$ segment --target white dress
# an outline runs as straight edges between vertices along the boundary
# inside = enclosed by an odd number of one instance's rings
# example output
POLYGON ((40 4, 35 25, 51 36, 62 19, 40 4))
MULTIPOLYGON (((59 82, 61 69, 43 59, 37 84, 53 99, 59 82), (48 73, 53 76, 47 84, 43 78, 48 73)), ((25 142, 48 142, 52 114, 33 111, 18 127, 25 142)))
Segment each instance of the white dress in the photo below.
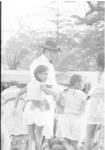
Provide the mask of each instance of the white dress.
MULTIPOLYGON (((39 126, 43 126, 46 125, 49 120, 48 119, 48 115, 47 111, 42 111, 37 107, 36 106, 33 110, 31 107, 32 105, 32 101, 28 101, 24 110, 23 115, 23 119, 25 124, 28 125, 35 124, 39 126)), ((33 100, 33 101, 37 100, 42 101, 44 100, 43 93, 40 88, 40 85, 43 84, 39 82, 34 80, 35 81, 30 82, 27 86, 27 99, 29 100, 33 100)))
POLYGON ((68 138, 68 139, 78 141, 80 137, 81 132, 82 114, 83 113, 81 109, 81 107, 83 107, 86 101, 86 96, 82 91, 73 89, 70 89, 64 93, 63 96, 65 101, 65 105, 64 112, 59 116, 58 120, 57 131, 56 135, 57 137, 68 138))

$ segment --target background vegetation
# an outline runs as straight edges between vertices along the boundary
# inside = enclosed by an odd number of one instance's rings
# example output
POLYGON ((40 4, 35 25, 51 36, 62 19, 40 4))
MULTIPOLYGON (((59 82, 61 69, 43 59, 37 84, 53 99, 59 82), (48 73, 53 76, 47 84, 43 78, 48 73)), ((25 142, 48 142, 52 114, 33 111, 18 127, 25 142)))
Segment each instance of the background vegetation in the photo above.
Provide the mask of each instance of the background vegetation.
MULTIPOLYGON (((54 59, 54 63, 56 70, 61 71, 75 71, 79 70, 84 71, 89 71, 87 70, 94 71, 95 69, 95 59, 98 52, 104 50, 104 30, 105 32, 104 26, 105 22, 104 20, 105 2, 101 1, 98 1, 94 3, 92 2, 86 2, 89 8, 88 12, 87 12, 82 19, 80 16, 72 15, 69 19, 63 18, 62 14, 60 13, 59 6, 56 2, 57 1, 52 0, 52 5, 48 6, 49 12, 53 13, 52 14, 52 18, 49 20, 54 26, 55 24, 56 30, 54 31, 37 31, 30 28, 24 27, 14 36, 9 39, 4 49, 6 52, 5 58, 3 57, 2 56, 2 61, 6 60, 5 61, 9 68, 10 69, 29 69, 29 66, 32 61, 40 54, 40 44, 43 44, 48 37, 52 37, 56 42, 57 40, 58 45, 61 49, 61 53, 57 54, 55 58, 54 59), (71 20, 73 19, 74 23, 73 25, 71 20)), ((65 0, 64 3, 68 5, 68 4, 65 0)))

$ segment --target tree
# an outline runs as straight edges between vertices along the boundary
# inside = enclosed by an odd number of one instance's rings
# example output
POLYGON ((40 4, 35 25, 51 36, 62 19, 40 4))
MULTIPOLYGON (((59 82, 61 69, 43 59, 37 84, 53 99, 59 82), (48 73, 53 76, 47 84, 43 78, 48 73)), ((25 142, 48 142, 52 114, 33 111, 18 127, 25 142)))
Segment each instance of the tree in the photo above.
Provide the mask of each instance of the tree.
POLYGON ((50 19, 50 23, 51 21, 54 25, 56 29, 55 34, 56 32, 56 39, 57 45, 59 45, 60 31, 61 27, 62 29, 62 23, 66 20, 63 18, 62 20, 62 16, 59 9, 59 0, 55 1, 56 0, 52 0, 49 4, 49 7, 48 7, 51 13, 52 11, 53 13, 52 19, 50 19))
POLYGON ((54 25, 55 29, 56 37, 55 35, 56 39, 57 43, 58 43, 58 47, 60 46, 61 42, 59 42, 63 39, 61 38, 67 34, 67 33, 65 29, 67 29, 65 28, 71 25, 72 27, 70 20, 67 20, 69 19, 65 17, 62 12, 63 7, 68 5, 68 3, 72 3, 71 1, 65 0, 62 1, 58 0, 57 1, 53 0, 49 3, 48 9, 50 9, 48 10, 52 13, 52 17, 50 14, 50 18, 52 19, 48 20, 54 25))
POLYGON ((82 26, 84 25, 88 27, 88 28, 83 31, 75 32, 74 37, 72 34, 72 38, 75 39, 76 35, 77 34, 80 40, 77 46, 78 46, 75 52, 75 46, 72 47, 72 51, 68 53, 68 55, 63 59, 61 61, 58 66, 59 69, 62 70, 86 70, 95 70, 95 60, 98 52, 104 50, 104 18, 104 2, 97 2, 94 4, 91 2, 87 2, 88 6, 89 6, 90 10, 86 13, 84 18, 82 18, 78 16, 72 16, 78 18, 76 24, 77 28, 79 27, 77 26, 82 26), (73 57, 73 61, 71 61, 72 59, 73 57), (102 15, 101 16, 101 17, 98 16, 102 15), (96 16, 93 15, 95 14, 96 16), (73 52, 73 56, 72 54, 73 52))
POLYGON ((22 31, 21 33, 19 32, 13 37, 10 38, 7 42, 5 48, 6 54, 5 58, 6 56, 7 63, 9 67, 9 69, 17 69, 19 66, 23 58, 24 58, 32 52, 33 48, 32 49, 32 44, 34 44, 33 40, 34 42, 35 40, 34 41, 35 37, 31 36, 33 35, 28 32, 22 31))
POLYGON ((6 56, 6 61, 9 67, 9 69, 16 69, 21 67, 23 69, 29 69, 29 66, 33 59, 37 57, 39 54, 40 56, 41 50, 40 45, 44 43, 47 37, 45 33, 46 32, 44 32, 33 30, 29 28, 27 29, 23 28, 23 30, 19 30, 14 37, 12 37, 8 40, 4 49, 5 49, 6 53, 5 58, 6 56))
POLYGON ((88 25, 92 25, 97 22, 100 21, 104 21, 104 17, 105 7, 105 2, 103 1, 98 1, 95 5, 90 1, 87 2, 87 3, 90 9, 89 10, 85 15, 85 17, 82 17, 84 18, 77 16, 79 15, 73 15, 72 17, 77 19, 77 20, 76 24, 79 25, 84 24, 88 25))
POLYGON ((17 69, 17 68, 20 63, 20 61, 30 52, 26 49, 22 48, 22 43, 21 43, 14 37, 13 37, 7 42, 6 51, 6 57, 5 55, 9 69, 17 69))

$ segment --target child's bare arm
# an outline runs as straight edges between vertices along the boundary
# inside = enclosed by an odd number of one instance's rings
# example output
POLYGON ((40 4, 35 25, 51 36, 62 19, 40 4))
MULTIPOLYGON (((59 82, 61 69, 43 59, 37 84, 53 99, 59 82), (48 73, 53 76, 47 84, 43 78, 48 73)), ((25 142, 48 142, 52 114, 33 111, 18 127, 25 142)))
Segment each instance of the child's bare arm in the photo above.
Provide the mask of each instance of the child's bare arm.
POLYGON ((25 87, 20 91, 19 91, 16 97, 15 108, 17 108, 19 101, 20 96, 24 94, 27 90, 27 88, 25 87))
POLYGON ((51 95, 55 97, 57 96, 55 95, 59 94, 54 90, 50 88, 46 87, 46 85, 41 85, 41 87, 40 87, 42 91, 49 95, 51 95))

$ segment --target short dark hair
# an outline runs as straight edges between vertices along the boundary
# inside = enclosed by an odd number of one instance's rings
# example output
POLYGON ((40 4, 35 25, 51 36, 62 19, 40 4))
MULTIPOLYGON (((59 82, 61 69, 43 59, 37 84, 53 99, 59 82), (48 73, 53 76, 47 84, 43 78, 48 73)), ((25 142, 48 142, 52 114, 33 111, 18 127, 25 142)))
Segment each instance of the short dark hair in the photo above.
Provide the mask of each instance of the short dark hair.
POLYGON ((104 62, 105 64, 104 59, 104 51, 103 51, 99 53, 98 54, 96 60, 97 65, 104 70, 104 62))
POLYGON ((38 74, 40 74, 46 71, 48 71, 48 67, 44 65, 38 65, 35 70, 34 73, 35 78, 39 81, 40 81, 39 76, 38 78, 38 74))
POLYGON ((69 87, 70 87, 74 86, 76 82, 82 82, 82 79, 80 75, 76 74, 75 74, 71 76, 69 83, 69 87))

